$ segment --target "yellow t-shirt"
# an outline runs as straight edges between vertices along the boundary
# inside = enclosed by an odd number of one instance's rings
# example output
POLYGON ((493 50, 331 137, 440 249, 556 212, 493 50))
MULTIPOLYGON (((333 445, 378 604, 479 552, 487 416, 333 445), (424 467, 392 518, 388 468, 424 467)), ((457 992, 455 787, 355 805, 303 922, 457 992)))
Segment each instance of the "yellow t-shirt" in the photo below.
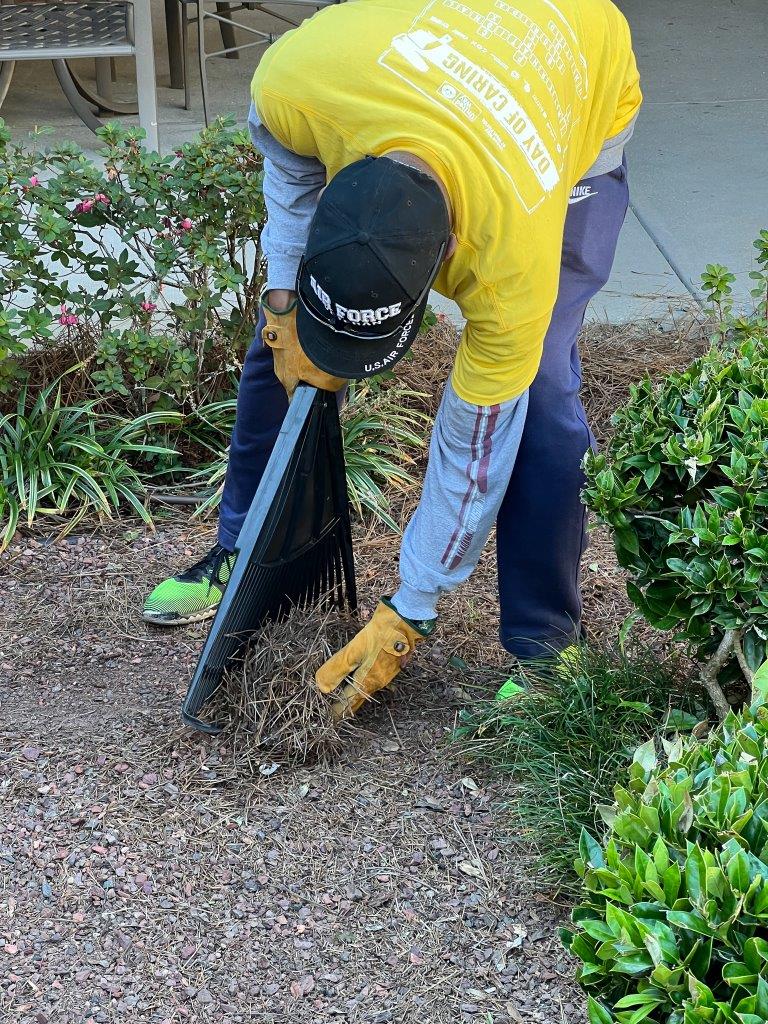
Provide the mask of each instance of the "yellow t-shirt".
POLYGON ((359 158, 404 149, 421 157, 441 176, 451 198, 458 249, 436 277, 435 290, 456 301, 467 321, 451 378, 457 394, 466 401, 486 405, 514 398, 529 386, 537 371, 557 291, 564 224, 570 190, 595 161, 605 141, 619 133, 632 121, 642 100, 627 20, 608 0, 355 0, 325 9, 268 48, 251 83, 253 99, 262 122, 278 142, 296 154, 315 157, 327 168, 328 178, 359 158))

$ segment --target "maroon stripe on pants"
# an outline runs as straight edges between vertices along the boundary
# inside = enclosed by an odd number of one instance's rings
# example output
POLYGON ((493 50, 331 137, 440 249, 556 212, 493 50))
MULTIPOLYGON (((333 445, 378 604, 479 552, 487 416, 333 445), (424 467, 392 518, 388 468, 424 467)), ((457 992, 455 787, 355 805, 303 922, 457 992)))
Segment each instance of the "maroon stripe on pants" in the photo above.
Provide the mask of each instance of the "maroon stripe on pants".
POLYGON ((493 445, 493 436, 496 426, 500 409, 499 404, 486 408, 479 407, 474 427, 471 445, 471 460, 468 469, 468 486, 462 501, 458 524, 440 561, 451 571, 459 565, 466 554, 474 536, 474 531, 470 529, 466 520, 468 512, 477 493, 485 494, 487 490, 488 471, 493 445), (472 470, 477 462, 477 474, 475 479, 472 470))

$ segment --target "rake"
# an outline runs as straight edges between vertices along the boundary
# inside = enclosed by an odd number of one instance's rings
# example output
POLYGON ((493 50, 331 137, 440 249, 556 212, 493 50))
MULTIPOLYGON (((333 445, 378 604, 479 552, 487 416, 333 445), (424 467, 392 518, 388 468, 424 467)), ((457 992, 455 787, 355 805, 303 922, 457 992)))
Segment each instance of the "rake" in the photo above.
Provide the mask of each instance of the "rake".
POLYGON ((342 439, 336 394, 302 384, 295 392, 263 476, 237 540, 234 567, 181 709, 184 723, 211 735, 221 731, 221 724, 203 721, 198 715, 220 685, 228 663, 264 623, 284 618, 292 608, 329 605, 356 609, 356 590, 342 439))

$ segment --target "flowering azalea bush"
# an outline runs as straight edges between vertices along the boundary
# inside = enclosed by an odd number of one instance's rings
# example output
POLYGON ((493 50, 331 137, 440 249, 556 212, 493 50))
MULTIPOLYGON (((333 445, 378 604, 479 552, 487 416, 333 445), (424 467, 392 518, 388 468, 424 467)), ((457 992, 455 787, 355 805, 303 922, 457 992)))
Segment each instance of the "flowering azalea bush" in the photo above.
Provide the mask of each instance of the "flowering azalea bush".
POLYGON ((259 239, 265 216, 261 184, 261 162, 245 133, 233 131, 230 122, 220 121, 172 155, 149 153, 140 144, 141 132, 110 125, 99 132, 104 148, 104 167, 95 164, 73 145, 37 152, 14 143, 0 119, 0 392, 13 390, 30 353, 87 339, 89 376, 98 393, 136 415, 154 408, 193 408, 227 390, 253 328, 263 269, 259 239))

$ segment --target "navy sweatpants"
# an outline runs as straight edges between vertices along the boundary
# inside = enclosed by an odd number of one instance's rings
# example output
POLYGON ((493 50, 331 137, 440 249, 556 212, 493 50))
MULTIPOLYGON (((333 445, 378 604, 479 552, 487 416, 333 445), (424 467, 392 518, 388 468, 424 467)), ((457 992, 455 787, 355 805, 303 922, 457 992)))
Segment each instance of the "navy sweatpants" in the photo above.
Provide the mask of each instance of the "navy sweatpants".
MULTIPOLYGON (((575 189, 566 219, 558 297, 545 341, 540 369, 530 390, 527 418, 513 473, 497 519, 497 548, 500 606, 500 639, 505 648, 519 657, 528 659, 568 645, 579 633, 581 614, 579 565, 585 542, 586 513, 579 496, 583 481, 580 461, 593 440, 579 396, 581 373, 577 337, 588 303, 608 279, 628 202, 626 168, 590 178, 575 189)), ((261 323, 245 360, 240 386, 227 475, 220 511, 219 541, 225 547, 232 550, 287 410, 286 394, 274 374, 271 350, 261 342, 261 323)))

